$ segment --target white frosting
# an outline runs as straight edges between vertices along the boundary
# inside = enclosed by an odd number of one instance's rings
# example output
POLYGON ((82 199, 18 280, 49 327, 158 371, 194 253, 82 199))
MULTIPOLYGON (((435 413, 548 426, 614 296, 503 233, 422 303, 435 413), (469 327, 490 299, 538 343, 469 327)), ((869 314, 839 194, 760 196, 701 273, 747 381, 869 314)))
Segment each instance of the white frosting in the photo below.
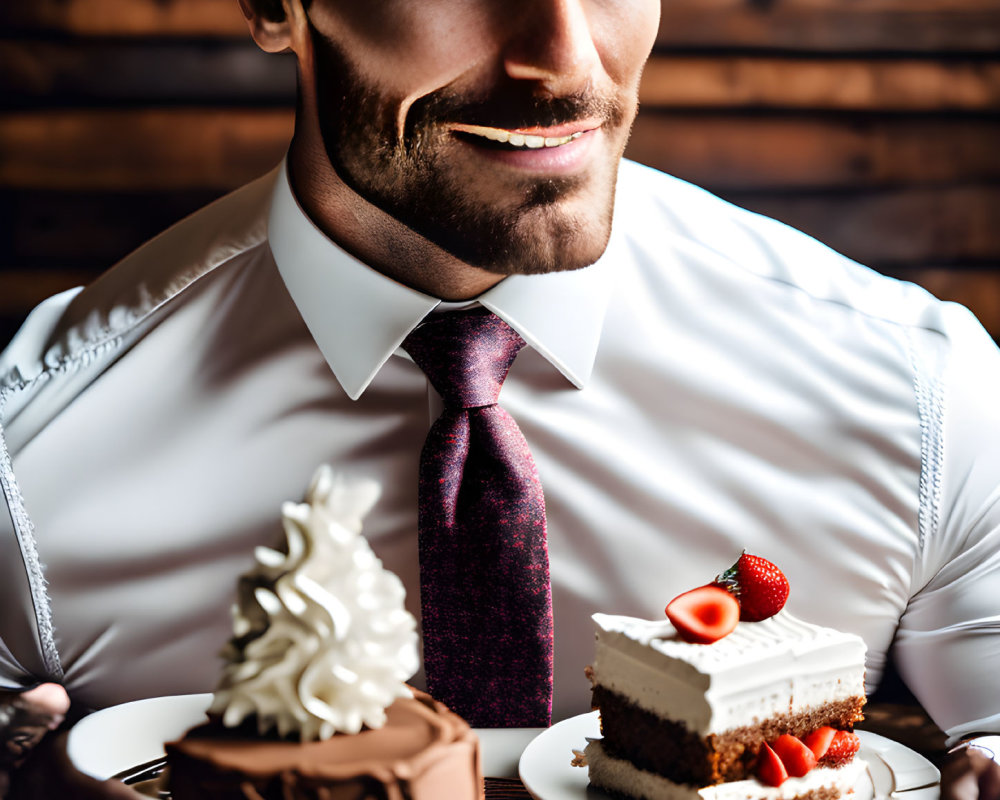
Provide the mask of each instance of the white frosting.
POLYGON ((820 789, 835 789, 836 795, 843 795, 853 790, 850 800, 871 800, 873 794, 871 780, 862 780, 867 770, 866 762, 857 758, 839 768, 817 767, 801 778, 789 778, 778 787, 767 786, 756 780, 735 781, 704 787, 677 784, 663 777, 636 767, 628 761, 607 756, 599 740, 590 740, 585 752, 591 783, 636 798, 654 798, 658 800, 790 800, 820 789))
POLYGON ((224 725, 232 727, 255 714, 261 734, 275 726, 282 737, 296 731, 302 741, 330 738, 335 732, 356 733, 364 727, 378 728, 385 724, 385 710, 396 698, 412 696, 405 682, 418 668, 416 621, 404 608, 405 589, 397 576, 385 569, 360 533, 362 519, 379 497, 379 486, 372 481, 349 485, 325 466, 318 469, 303 504, 285 503, 282 510, 288 555, 262 546, 255 550, 256 566, 241 578, 238 603, 233 607, 234 636, 221 655, 228 660, 209 712, 221 715, 224 725))
POLYGON ((596 652, 592 667, 595 682, 625 697, 654 714, 681 722, 701 736, 750 725, 779 714, 798 713, 829 702, 864 695, 865 644, 858 636, 810 624, 784 611, 762 622, 740 622, 732 633, 708 645, 685 643, 668 620, 652 621, 596 613, 596 652))

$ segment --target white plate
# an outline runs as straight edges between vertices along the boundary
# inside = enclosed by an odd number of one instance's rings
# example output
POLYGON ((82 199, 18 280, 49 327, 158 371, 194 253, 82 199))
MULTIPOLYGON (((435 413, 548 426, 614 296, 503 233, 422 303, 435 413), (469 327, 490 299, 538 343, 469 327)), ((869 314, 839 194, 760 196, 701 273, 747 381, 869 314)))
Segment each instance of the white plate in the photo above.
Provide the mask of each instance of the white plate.
POLYGON ((70 731, 67 744, 69 758, 77 769, 98 779, 104 780, 142 764, 164 757, 164 743, 181 737, 190 727, 203 721, 213 695, 206 693, 143 699, 111 707, 92 713, 78 722, 70 731))
MULTIPOLYGON (((164 755, 164 743, 181 737, 187 729, 203 721, 212 695, 207 693, 144 699, 103 709, 84 718, 71 729, 68 741, 68 755, 78 770, 103 780, 143 764, 161 759, 164 755)), ((542 728, 524 729, 477 729, 481 744, 484 773, 490 777, 517 777, 519 758, 525 747, 541 733, 542 728)))
MULTIPOLYGON (((572 750, 582 750, 586 745, 586 738, 600 738, 598 712, 592 712, 565 720, 545 730, 525 748, 520 760, 519 771, 522 782, 536 800, 582 800, 608 797, 603 791, 588 787, 587 769, 571 766, 572 750)), ((931 762, 903 745, 873 733, 858 731, 861 742, 860 756, 869 766, 868 772, 862 779, 866 785, 857 787, 859 797, 889 798, 898 796, 904 800, 938 800, 939 772, 931 762)))

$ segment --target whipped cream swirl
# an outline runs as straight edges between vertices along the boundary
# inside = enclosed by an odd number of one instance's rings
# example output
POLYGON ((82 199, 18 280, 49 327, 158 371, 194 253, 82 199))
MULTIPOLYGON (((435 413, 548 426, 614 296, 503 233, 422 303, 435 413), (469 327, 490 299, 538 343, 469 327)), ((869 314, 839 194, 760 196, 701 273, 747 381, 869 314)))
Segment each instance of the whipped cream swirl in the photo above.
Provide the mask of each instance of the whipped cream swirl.
POLYGON ((405 589, 397 576, 385 569, 361 534, 361 521, 381 494, 378 484, 369 481, 350 484, 325 465, 316 472, 304 503, 285 503, 282 510, 288 554, 260 546, 255 550, 256 566, 241 577, 233 611, 234 635, 221 654, 227 662, 209 713, 220 716, 225 726, 234 727, 254 716, 261 735, 274 727, 281 737, 296 733, 302 742, 329 738, 338 732, 357 733, 365 726, 379 729, 386 721, 385 709, 397 698, 412 696, 405 682, 418 668, 416 621, 404 608, 405 589))

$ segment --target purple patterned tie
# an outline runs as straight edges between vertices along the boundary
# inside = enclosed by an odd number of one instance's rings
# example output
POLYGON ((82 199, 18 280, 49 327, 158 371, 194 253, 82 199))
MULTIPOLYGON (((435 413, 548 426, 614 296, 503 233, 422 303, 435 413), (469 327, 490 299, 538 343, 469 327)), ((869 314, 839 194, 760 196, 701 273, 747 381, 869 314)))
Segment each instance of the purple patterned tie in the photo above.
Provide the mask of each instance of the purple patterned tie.
POLYGON ((552 610, 543 495, 534 460, 516 423, 497 403, 501 386, 524 340, 504 322, 484 308, 472 311, 448 312, 432 316, 410 334, 402 344, 444 400, 444 412, 431 428, 421 455, 419 491, 419 548, 425 670, 429 692, 467 719, 475 727, 529 727, 550 725, 552 686, 552 610))

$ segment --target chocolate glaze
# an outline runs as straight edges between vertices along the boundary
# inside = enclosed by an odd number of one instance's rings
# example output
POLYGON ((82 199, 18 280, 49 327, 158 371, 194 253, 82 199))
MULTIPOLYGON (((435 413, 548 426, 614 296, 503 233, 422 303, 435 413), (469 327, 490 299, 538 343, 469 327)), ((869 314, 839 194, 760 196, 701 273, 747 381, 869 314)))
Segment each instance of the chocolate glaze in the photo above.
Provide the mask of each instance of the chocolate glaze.
POLYGON ((479 800, 483 795, 483 782, 478 739, 465 721, 426 694, 414 690, 414 698, 399 699, 387 710, 388 720, 384 727, 355 734, 339 734, 326 741, 304 743, 254 736, 245 728, 227 729, 214 719, 189 731, 181 740, 166 744, 170 775, 170 787, 174 800, 209 798, 221 800, 402 800, 479 800))

